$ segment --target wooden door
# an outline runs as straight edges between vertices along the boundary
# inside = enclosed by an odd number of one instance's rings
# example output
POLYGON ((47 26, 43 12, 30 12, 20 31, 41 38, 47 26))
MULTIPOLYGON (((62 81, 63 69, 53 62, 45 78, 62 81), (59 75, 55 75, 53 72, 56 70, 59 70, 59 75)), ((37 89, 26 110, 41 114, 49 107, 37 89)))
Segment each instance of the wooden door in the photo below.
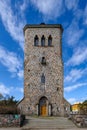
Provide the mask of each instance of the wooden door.
POLYGON ((41 116, 46 116, 47 114, 46 109, 46 105, 42 106, 41 107, 41 116))

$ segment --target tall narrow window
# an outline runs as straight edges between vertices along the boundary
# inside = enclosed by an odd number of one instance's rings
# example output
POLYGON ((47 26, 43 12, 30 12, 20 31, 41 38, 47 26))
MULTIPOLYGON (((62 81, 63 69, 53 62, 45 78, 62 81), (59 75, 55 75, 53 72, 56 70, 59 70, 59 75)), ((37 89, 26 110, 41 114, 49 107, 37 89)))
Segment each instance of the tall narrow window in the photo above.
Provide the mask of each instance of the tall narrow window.
POLYGON ((45 57, 42 57, 41 63, 42 65, 46 65, 46 61, 45 57))
POLYGON ((45 78, 44 74, 42 74, 41 79, 41 83, 45 84, 45 78))
POLYGON ((34 46, 38 46, 39 42, 39 39, 37 35, 36 35, 34 39, 34 46))
POLYGON ((51 34, 48 38, 48 46, 51 46, 52 44, 52 39, 51 34))
POLYGON ((45 39, 44 34, 41 39, 41 46, 45 46, 45 39))

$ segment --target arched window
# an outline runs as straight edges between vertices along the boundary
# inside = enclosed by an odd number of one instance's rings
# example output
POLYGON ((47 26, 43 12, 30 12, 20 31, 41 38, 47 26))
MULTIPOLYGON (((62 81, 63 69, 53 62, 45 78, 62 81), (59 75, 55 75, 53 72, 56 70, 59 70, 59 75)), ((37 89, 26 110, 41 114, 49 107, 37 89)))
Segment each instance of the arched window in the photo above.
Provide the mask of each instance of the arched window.
POLYGON ((44 74, 42 74, 41 79, 41 83, 45 84, 45 78, 44 74))
POLYGON ((41 39, 41 46, 45 46, 45 39, 44 34, 41 39))
POLYGON ((46 65, 46 61, 45 57, 42 57, 41 63, 42 65, 46 65))
POLYGON ((51 34, 48 38, 48 46, 51 46, 52 44, 52 39, 51 34))
POLYGON ((39 42, 39 39, 37 35, 36 35, 34 39, 34 46, 38 46, 39 42))

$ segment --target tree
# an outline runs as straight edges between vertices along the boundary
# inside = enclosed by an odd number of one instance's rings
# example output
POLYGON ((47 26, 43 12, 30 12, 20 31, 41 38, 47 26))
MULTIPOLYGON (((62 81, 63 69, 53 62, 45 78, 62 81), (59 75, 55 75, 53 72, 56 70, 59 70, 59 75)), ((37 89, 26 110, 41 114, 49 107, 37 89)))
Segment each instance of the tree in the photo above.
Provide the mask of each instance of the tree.
POLYGON ((0 95, 0 105, 5 105, 3 106, 7 105, 11 105, 9 106, 13 105, 17 105, 15 104, 19 101, 13 99, 15 98, 13 96, 9 97, 11 96, 6 96, 4 97, 1 93, 0 95))
POLYGON ((1 101, 4 97, 0 92, 0 99, 1 101))
POLYGON ((86 99, 83 103, 87 104, 87 100, 86 99))
POLYGON ((82 114, 87 114, 87 100, 86 100, 81 104, 79 104, 80 112, 82 114))
POLYGON ((8 105, 16 105, 17 101, 13 99, 15 98, 12 96, 10 97, 9 97, 7 101, 8 105))
POLYGON ((4 98, 1 94, 0 96, 2 100, 0 100, 0 114, 10 114, 19 113, 19 111, 16 104, 17 103, 16 99, 15 101, 13 96, 9 97, 8 95, 6 99, 6 95, 4 98))

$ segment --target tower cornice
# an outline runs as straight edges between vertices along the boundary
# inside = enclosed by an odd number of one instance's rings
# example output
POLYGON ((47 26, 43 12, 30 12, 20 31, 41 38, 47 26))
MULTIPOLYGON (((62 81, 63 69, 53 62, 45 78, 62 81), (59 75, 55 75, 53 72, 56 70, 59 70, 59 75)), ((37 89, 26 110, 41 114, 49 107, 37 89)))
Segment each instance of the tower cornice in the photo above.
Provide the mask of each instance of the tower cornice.
POLYGON ((23 29, 24 34, 25 32, 25 30, 29 28, 60 28, 63 33, 63 28, 61 24, 26 24, 23 29))

